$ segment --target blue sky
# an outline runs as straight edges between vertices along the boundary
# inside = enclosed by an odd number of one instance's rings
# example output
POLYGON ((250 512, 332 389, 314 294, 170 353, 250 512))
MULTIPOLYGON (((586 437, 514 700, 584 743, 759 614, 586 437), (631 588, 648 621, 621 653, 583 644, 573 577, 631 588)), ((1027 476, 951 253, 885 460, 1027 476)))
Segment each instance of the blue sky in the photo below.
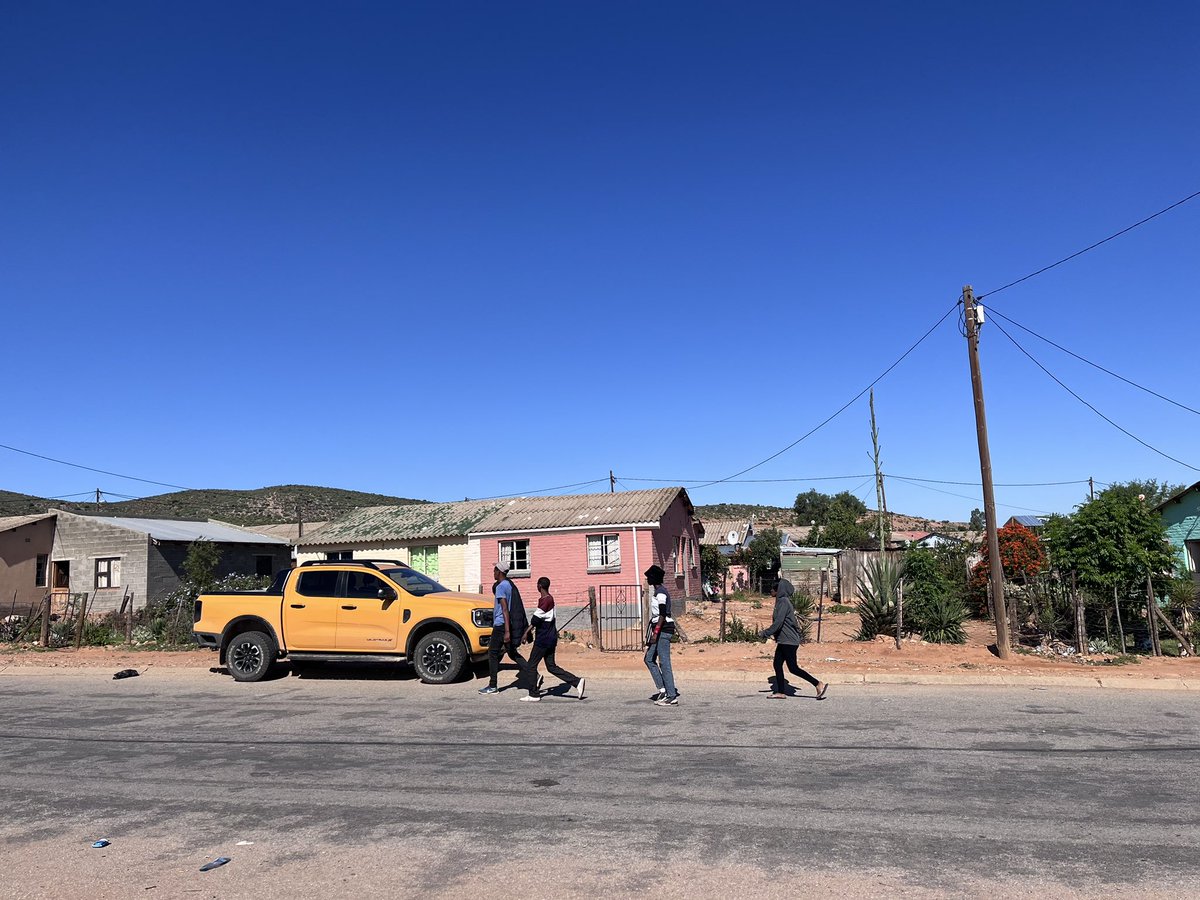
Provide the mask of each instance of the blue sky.
MULTIPOLYGON (((616 477, 627 489, 723 478, 766 458, 811 429, 866 386, 953 305, 965 283, 984 294, 1200 190, 1200 75, 1193 60, 1200 10, 1194 3, 1007 3, 986 11, 964 3, 608 3, 10 3, 0 41, 0 256, 4 319, 0 372, 8 395, 0 443, 114 472, 201 489, 308 483, 433 499, 493 496, 616 477)), ((1066 264, 997 295, 993 308, 1084 356, 1191 406, 1200 198, 1066 264)), ((1198 470, 1164 459, 1115 430, 1047 378, 990 324, 981 343, 996 482, 1199 480, 1198 470)), ((952 315, 875 389, 886 473, 976 484, 979 479, 965 344, 952 315)), ((825 482, 728 482, 692 490, 693 501, 789 504, 803 489, 856 490, 873 505, 867 399, 743 480, 860 476, 825 482)), ((1200 468, 1197 416, 1132 389, 1006 325, 1048 369, 1120 425, 1182 462, 1200 468)), ((51 496, 95 489, 136 496, 162 489, 0 450, 0 488, 51 496)), ((890 480, 889 507, 912 514, 964 519, 980 497, 977 487, 890 480)), ((1000 513, 1070 509, 1087 491, 1079 485, 997 488, 1000 513)))

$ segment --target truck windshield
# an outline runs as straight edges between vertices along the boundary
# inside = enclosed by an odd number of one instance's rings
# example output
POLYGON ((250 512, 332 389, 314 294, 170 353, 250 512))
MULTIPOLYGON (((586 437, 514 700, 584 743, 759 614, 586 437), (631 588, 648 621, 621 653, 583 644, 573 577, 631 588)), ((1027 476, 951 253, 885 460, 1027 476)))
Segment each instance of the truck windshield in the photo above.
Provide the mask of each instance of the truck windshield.
POLYGON ((447 588, 431 578, 411 568, 404 567, 383 570, 385 574, 409 593, 415 596, 422 596, 434 593, 447 592, 447 588))

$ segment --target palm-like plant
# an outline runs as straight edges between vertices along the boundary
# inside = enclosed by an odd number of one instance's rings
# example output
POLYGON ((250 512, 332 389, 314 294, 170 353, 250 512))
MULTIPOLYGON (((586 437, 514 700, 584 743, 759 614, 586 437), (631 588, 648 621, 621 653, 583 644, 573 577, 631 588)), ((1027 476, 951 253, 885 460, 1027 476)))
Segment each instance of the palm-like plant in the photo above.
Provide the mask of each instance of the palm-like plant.
POLYGON ((931 643, 965 644, 967 637, 962 625, 967 613, 959 598, 944 594, 934 598, 928 603, 924 612, 922 638, 931 643))
POLYGON ((868 559, 864 574, 859 576, 858 589, 862 599, 859 604, 860 630, 857 640, 872 640, 880 634, 896 634, 896 606, 899 586, 903 570, 902 565, 885 556, 868 559))

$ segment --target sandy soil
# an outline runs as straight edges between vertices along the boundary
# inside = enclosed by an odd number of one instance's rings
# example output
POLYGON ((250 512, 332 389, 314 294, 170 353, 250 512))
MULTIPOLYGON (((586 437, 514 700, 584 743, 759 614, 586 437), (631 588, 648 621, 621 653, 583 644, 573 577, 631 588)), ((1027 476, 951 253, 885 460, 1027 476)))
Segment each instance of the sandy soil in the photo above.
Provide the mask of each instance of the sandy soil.
MULTIPOLYGON (((813 624, 811 642, 799 648, 800 663, 818 676, 858 673, 1011 675, 1162 679, 1200 679, 1200 659, 1139 657, 1137 662, 1113 666, 1107 656, 1052 658, 1015 652, 1008 661, 1001 661, 989 648, 995 636, 988 622, 967 622, 968 643, 962 646, 936 645, 907 639, 898 650, 892 638, 866 642, 854 641, 860 619, 854 611, 822 615, 820 644, 813 624)), ((0 671, 16 667, 99 668, 209 668, 218 664, 213 652, 199 649, 160 651, 153 647, 118 647, 48 650, 29 648, 0 650, 0 671)), ((689 611, 678 618, 689 641, 674 646, 675 666, 681 671, 742 672, 769 671, 774 643, 706 643, 702 639, 715 637, 719 629, 719 604, 689 604, 689 611)), ((582 673, 644 671, 639 652, 603 652, 591 645, 588 631, 571 626, 566 631, 577 640, 560 642, 559 659, 563 666, 582 673)), ((726 621, 735 617, 761 628, 770 618, 770 598, 756 609, 752 601, 729 602, 726 621)))

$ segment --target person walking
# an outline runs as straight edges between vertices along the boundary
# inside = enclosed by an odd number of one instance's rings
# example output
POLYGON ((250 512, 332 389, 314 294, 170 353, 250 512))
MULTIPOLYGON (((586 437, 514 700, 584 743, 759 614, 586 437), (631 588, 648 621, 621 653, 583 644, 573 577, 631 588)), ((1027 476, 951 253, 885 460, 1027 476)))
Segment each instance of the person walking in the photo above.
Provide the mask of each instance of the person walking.
POLYGON ((674 680, 670 657, 670 643, 676 629, 674 620, 671 616, 670 597, 663 585, 665 571, 657 565, 652 565, 644 574, 651 589, 651 618, 647 636, 647 648, 644 660, 655 684, 656 692, 651 699, 659 706, 678 706, 678 692, 674 680))
POLYGON ((518 664, 518 683, 526 667, 526 662, 518 650, 528 625, 527 619, 519 591, 507 576, 510 566, 509 562, 501 561, 494 566, 494 597, 493 624, 488 653, 489 669, 489 684, 478 692, 484 695, 493 695, 499 693, 498 682, 499 665, 505 652, 518 664))
POLYGON ((540 681, 536 669, 544 658, 547 671, 574 689, 577 699, 584 699, 585 679, 557 666, 555 656, 558 638, 554 596, 549 592, 551 581, 543 576, 538 581, 539 601, 530 621, 529 632, 534 634, 533 647, 523 673, 523 681, 528 693, 521 701, 536 702, 541 700, 540 681))
POLYGON ((794 586, 787 579, 780 579, 772 593, 776 596, 771 626, 762 631, 763 638, 774 637, 776 641, 774 660, 775 678, 773 692, 768 699, 786 699, 788 683, 784 674, 785 665, 795 675, 810 683, 817 691, 816 700, 824 699, 828 685, 815 678, 798 665, 797 653, 800 642, 800 632, 792 601, 794 586))

